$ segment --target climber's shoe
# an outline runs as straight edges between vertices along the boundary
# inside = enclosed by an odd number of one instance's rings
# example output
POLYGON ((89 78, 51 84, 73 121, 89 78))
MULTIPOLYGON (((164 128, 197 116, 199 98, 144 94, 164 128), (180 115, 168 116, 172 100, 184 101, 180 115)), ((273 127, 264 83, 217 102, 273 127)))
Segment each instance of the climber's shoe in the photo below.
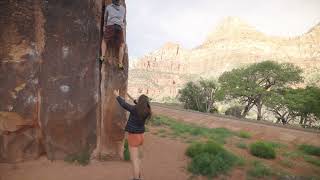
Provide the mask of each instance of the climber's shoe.
POLYGON ((124 70, 124 68, 123 64, 120 64, 119 62, 118 67, 120 70, 124 70))
POLYGON ((99 59, 102 63, 105 61, 105 56, 100 56, 99 59))

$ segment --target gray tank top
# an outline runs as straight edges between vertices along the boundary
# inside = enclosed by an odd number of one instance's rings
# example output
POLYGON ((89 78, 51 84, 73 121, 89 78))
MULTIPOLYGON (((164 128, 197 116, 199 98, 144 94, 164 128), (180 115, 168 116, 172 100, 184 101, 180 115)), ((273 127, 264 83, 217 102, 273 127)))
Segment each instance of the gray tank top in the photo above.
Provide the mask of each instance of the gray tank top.
POLYGON ((108 12, 107 26, 108 25, 116 25, 114 24, 120 25, 123 29, 124 27, 124 23, 125 13, 126 11, 123 5, 118 6, 113 4, 111 4, 106 7, 105 15, 105 17, 108 12))

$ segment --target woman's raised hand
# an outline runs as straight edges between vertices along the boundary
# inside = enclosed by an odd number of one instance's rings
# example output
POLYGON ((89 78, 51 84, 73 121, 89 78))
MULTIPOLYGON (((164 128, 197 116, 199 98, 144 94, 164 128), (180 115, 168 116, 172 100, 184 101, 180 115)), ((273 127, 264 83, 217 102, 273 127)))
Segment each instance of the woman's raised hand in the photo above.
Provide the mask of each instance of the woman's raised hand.
POLYGON ((113 92, 115 96, 119 96, 119 90, 114 90, 113 92))

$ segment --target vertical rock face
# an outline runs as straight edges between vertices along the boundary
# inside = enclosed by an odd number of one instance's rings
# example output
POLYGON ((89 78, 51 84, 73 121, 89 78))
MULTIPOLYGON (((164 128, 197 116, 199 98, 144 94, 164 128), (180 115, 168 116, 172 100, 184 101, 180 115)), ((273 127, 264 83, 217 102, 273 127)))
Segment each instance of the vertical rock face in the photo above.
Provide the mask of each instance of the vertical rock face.
MULTIPOLYGON (((43 151, 50 160, 60 159, 88 148, 92 149, 96 144, 97 132, 98 130, 98 140, 104 140, 103 145, 112 157, 118 150, 118 144, 122 142, 124 135, 122 128, 125 120, 125 113, 115 101, 112 93, 114 89, 121 89, 122 94, 126 93, 127 87, 127 70, 120 72, 114 64, 103 64, 101 72, 99 63, 96 59, 100 48, 100 35, 103 0, 84 0, 76 2, 66 0, 56 1, 29 0, 21 1, 0 1, 0 113, 19 114, 19 122, 33 122, 33 126, 6 135, 2 134, 5 130, 1 123, 14 118, 5 116, 0 116, 0 162, 14 162, 37 158, 43 151), (104 84, 100 85, 101 77, 104 84), (102 133, 104 139, 99 138, 102 133)), ((125 63, 127 66, 127 55, 125 55, 125 63)))
POLYGON ((64 158, 65 154, 74 153, 87 146, 95 142, 95 131, 98 89, 99 85, 97 70, 99 66, 96 60, 97 54, 99 50, 99 26, 96 25, 96 16, 97 14, 94 1, 84 0, 80 2, 64 1, 48 1, 43 5, 46 22, 43 26, 45 34, 45 47, 42 55, 43 59, 40 75, 41 99, 40 121, 44 137, 44 145, 49 159, 59 159, 64 158))
MULTIPOLYGON (((37 121, 37 104, 38 102, 37 97, 39 84, 40 52, 41 47, 37 43, 37 36, 35 30, 36 24, 38 23, 35 17, 39 10, 37 4, 32 0, 27 0, 25 1, 2 1, 0 3, 1 10, 0 11, 0 83, 0 111, 5 112, 15 112, 21 116, 18 119, 23 122, 29 120, 37 121)), ((15 133, 8 136, 0 136, 0 162, 17 161, 38 157, 40 152, 40 143, 37 137, 39 132, 37 129, 29 129, 21 133, 15 133)), ((1 123, 4 123, 4 116, 1 116, 1 123)), ((11 113, 9 118, 16 119, 11 113)))
MULTIPOLYGON (((114 90, 120 90, 120 95, 125 96, 127 92, 128 82, 128 57, 127 48, 125 48, 123 63, 125 69, 121 70, 117 67, 118 61, 118 50, 111 45, 109 45, 106 54, 107 59, 111 59, 111 64, 107 61, 102 64, 101 73, 101 112, 100 117, 97 122, 97 146, 93 154, 93 157, 107 159, 118 159, 122 156, 123 146, 124 132, 124 128, 126 120, 126 114, 123 108, 121 108, 117 101, 113 93, 114 90)), ((106 0, 105 3, 106 6, 111 4, 112 0, 106 0)), ((125 1, 120 2, 125 6, 125 1)))

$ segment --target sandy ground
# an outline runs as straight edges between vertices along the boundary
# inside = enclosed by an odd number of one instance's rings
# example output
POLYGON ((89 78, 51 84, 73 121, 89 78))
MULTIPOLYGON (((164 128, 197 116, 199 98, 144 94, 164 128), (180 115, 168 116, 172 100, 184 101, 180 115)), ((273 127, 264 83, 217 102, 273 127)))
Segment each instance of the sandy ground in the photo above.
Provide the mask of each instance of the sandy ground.
MULTIPOLYGON (((132 176, 131 165, 127 162, 93 162, 89 165, 84 167, 76 165, 69 164, 63 161, 58 161, 50 162, 43 157, 39 160, 16 164, 0 164, 0 180, 129 180, 132 176)), ((145 144, 143 148, 143 176, 145 180, 186 180, 189 176, 185 169, 187 164, 187 160, 184 154, 187 145, 180 142, 158 137, 147 132, 145 139, 145 144)))

